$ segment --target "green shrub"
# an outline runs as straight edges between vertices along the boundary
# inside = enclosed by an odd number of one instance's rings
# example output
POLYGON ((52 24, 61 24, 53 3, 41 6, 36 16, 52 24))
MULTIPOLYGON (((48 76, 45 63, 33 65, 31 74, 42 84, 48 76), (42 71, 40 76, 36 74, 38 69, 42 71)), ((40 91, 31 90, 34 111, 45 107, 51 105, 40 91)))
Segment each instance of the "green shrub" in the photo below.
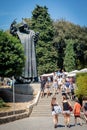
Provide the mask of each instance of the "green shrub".
POLYGON ((76 80, 76 85, 77 87, 75 91, 76 95, 79 99, 82 99, 83 97, 87 97, 87 73, 79 73, 78 75, 77 73, 76 80))
POLYGON ((4 101, 2 101, 4 100, 0 98, 0 108, 5 107, 6 107, 6 105, 4 101))

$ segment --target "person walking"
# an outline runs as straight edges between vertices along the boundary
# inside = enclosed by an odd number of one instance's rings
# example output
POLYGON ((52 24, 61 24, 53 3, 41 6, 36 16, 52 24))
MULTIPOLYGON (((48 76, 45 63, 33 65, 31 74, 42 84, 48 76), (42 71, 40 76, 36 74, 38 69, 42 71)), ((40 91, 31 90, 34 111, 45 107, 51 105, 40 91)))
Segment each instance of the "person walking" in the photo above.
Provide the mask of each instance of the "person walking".
POLYGON ((58 119, 59 113, 61 113, 62 110, 61 109, 60 104, 59 106, 56 100, 56 98, 57 97, 53 96, 51 102, 51 106, 52 114, 53 118, 54 128, 57 128, 58 123, 58 119))
POLYGON ((84 117, 87 125, 87 99, 85 100, 83 100, 83 109, 84 117))
POLYGON ((75 101, 77 102, 75 102, 73 111, 75 119, 75 124, 76 126, 79 119, 79 125, 83 126, 82 125, 80 116, 81 106, 78 100, 75 101))
POLYGON ((64 117, 65 127, 69 127, 70 129, 70 111, 69 106, 71 106, 71 105, 67 100, 66 96, 64 94, 63 99, 63 103, 62 101, 63 109, 63 113, 64 117))
POLYGON ((50 97, 50 85, 48 81, 47 80, 45 86, 47 97, 47 99, 49 95, 50 97))
POLYGON ((41 98, 44 97, 44 93, 45 85, 46 81, 45 81, 44 77, 41 77, 40 81, 41 83, 41 98))
POLYGON ((58 94, 59 90, 58 89, 58 82, 56 78, 53 82, 53 84, 54 94, 58 94))

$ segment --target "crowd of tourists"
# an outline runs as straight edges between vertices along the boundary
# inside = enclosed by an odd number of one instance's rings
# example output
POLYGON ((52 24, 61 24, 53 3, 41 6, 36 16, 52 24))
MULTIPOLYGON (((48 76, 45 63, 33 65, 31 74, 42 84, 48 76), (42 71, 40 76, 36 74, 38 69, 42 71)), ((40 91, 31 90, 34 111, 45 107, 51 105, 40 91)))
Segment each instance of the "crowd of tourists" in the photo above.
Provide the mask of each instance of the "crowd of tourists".
POLYGON ((68 95, 66 96, 73 100, 75 97, 74 93, 75 85, 75 79, 71 77, 67 77, 64 71, 61 72, 57 71, 59 72, 54 72, 52 77, 48 76, 49 77, 45 77, 41 76, 40 80, 41 84, 41 97, 45 97, 43 96, 47 95, 47 97, 51 95, 51 89, 54 89, 52 91, 54 96, 55 93, 56 94, 60 93, 61 91, 62 95, 68 95))
POLYGON ((41 81, 40 79, 41 85, 41 98, 44 98, 45 94, 47 97, 48 98, 52 93, 53 97, 52 95, 51 106, 52 114, 53 118, 54 128, 57 128, 58 124, 58 118, 61 112, 62 115, 63 113, 64 119, 65 127, 69 127, 69 129, 71 125, 70 124, 70 118, 71 112, 73 113, 75 120, 75 125, 79 125, 78 124, 81 126, 82 126, 81 117, 80 119, 81 111, 85 112, 84 113, 84 117, 86 121, 87 124, 87 101, 84 101, 82 106, 79 101, 76 97, 74 91, 76 86, 75 83, 75 78, 71 77, 67 77, 64 71, 53 72, 53 76, 52 78, 48 77, 47 78, 41 77, 41 81), (62 97, 62 106, 58 104, 58 102, 56 98, 57 93, 58 94, 61 93, 62 97), (72 105, 71 106, 70 100, 72 100, 76 101, 75 102, 73 108, 72 105), (68 99, 69 99, 70 99, 69 101, 68 99))

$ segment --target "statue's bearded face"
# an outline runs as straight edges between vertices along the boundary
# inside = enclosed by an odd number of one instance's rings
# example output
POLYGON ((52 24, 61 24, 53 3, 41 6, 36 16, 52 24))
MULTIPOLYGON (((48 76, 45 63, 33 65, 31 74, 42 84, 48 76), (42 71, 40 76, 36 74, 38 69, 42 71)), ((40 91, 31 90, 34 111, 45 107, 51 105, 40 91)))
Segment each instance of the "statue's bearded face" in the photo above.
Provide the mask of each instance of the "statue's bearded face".
POLYGON ((29 32, 29 28, 27 24, 23 24, 25 25, 21 25, 19 28, 19 30, 22 34, 23 33, 29 34, 30 30, 29 32))

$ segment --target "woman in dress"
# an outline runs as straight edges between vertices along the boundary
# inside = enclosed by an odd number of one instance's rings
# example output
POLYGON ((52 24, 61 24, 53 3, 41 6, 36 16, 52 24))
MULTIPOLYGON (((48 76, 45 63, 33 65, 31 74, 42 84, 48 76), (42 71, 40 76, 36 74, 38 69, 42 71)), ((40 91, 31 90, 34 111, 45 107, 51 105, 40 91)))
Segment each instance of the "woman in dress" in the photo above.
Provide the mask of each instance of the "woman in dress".
POLYGON ((58 113, 56 113, 55 108, 57 105, 58 107, 58 104, 56 100, 56 99, 55 95, 53 98, 52 96, 51 104, 52 114, 53 118, 54 128, 57 128, 58 122, 58 113))
POLYGON ((64 117, 65 127, 70 127, 70 111, 69 106, 71 106, 71 104, 67 101, 66 96, 63 96, 63 103, 62 101, 63 107, 63 113, 64 117))

